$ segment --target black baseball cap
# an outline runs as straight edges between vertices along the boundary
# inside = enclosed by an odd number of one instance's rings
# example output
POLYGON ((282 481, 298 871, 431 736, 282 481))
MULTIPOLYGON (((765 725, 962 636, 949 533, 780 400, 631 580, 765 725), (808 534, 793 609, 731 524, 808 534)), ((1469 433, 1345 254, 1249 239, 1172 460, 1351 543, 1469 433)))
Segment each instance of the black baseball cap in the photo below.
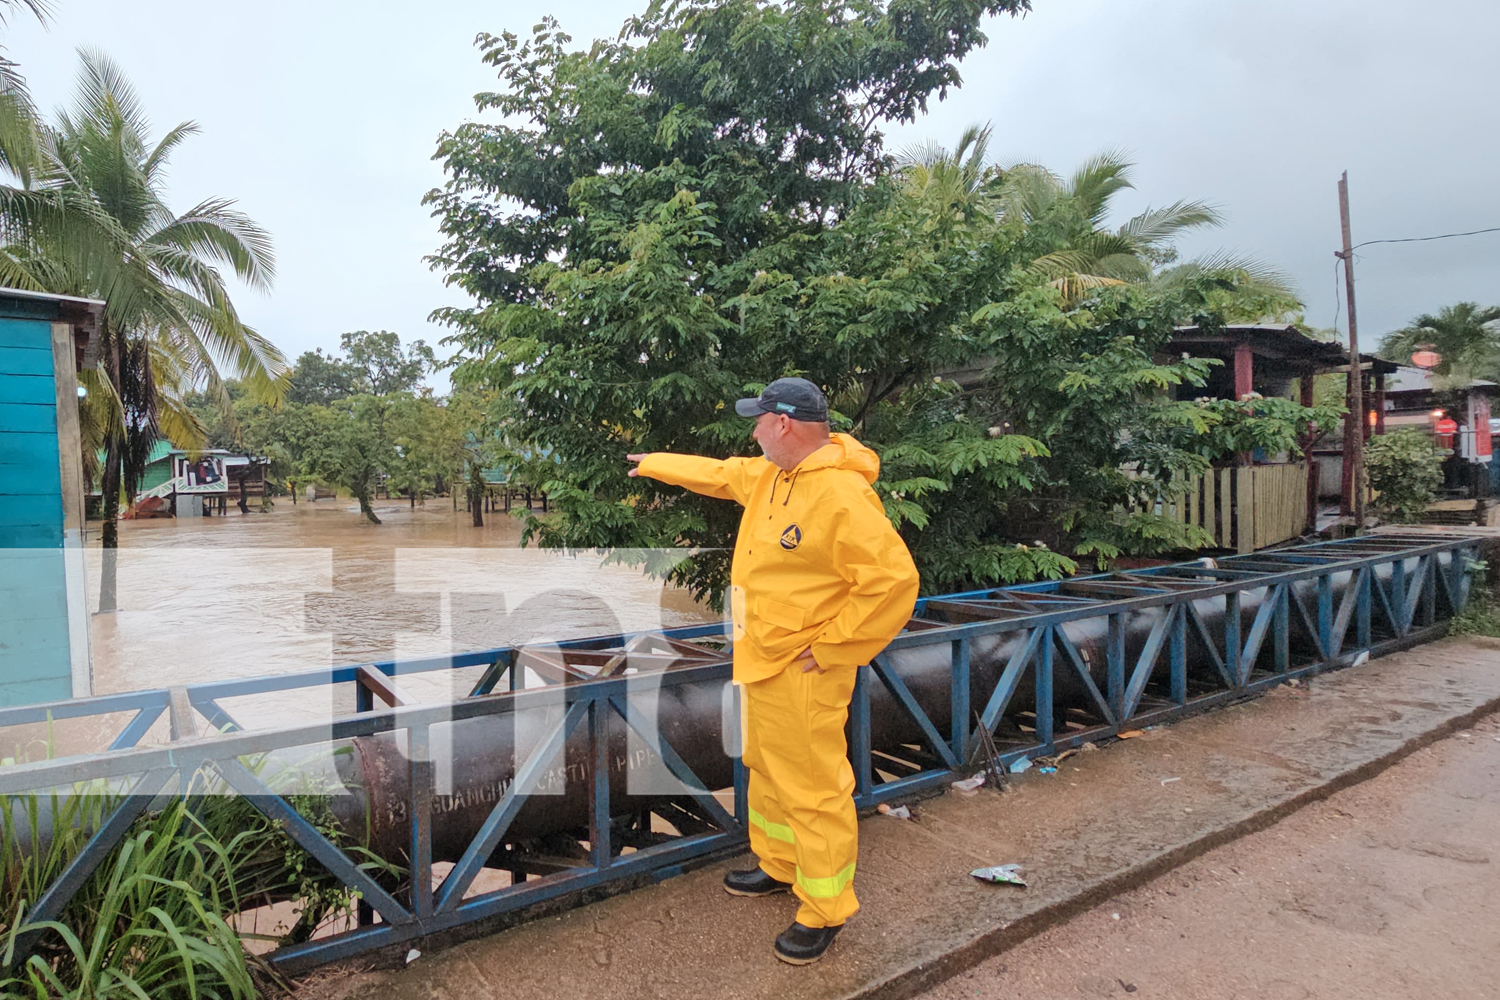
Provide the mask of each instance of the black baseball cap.
POLYGON ((792 419, 810 422, 826 422, 828 418, 828 408, 826 399, 820 389, 812 382, 803 378, 789 377, 775 380, 764 388, 758 397, 739 399, 735 405, 736 413, 742 417, 755 417, 764 413, 784 414, 792 419))

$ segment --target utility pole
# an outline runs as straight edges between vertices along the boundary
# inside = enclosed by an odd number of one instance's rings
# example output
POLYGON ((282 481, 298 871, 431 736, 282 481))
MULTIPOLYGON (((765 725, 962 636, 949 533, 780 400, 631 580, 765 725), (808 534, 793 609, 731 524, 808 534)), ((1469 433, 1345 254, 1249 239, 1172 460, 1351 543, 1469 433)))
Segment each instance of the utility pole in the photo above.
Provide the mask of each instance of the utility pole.
POLYGON ((1363 530, 1365 521, 1364 456, 1364 429, 1365 419, 1362 382, 1363 377, 1358 340, 1350 215, 1347 174, 1345 170, 1338 184, 1343 249, 1335 255, 1344 261, 1348 315, 1350 365, 1347 384, 1347 414, 1345 424, 1344 461, 1348 467, 1349 496, 1345 496, 1345 510, 1353 513, 1356 533, 1363 530))

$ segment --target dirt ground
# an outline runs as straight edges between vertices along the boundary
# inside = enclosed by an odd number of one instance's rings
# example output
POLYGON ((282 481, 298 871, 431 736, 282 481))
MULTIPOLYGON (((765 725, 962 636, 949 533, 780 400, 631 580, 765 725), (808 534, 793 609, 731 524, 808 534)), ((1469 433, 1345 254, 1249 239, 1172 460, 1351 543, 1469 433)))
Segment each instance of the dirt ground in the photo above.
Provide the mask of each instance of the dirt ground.
POLYGON ((1473 729, 1428 747, 1375 778, 1307 808, 1265 831, 1238 840, 983 963, 923 995, 930 1000, 1025 998, 1029 1000, 1132 996, 1141 1000, 1459 1000, 1500 997, 1500 719, 1492 715, 1473 729))

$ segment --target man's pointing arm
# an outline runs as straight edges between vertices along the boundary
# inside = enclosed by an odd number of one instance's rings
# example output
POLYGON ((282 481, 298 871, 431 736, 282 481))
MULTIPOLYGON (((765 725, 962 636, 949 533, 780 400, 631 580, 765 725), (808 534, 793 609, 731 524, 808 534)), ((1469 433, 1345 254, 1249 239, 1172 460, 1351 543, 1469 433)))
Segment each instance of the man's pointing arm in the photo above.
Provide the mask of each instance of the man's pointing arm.
POLYGON ((632 476, 642 475, 669 484, 681 486, 700 494, 745 503, 765 459, 736 457, 722 460, 672 453, 644 453, 626 455, 628 461, 640 463, 628 473, 632 476))

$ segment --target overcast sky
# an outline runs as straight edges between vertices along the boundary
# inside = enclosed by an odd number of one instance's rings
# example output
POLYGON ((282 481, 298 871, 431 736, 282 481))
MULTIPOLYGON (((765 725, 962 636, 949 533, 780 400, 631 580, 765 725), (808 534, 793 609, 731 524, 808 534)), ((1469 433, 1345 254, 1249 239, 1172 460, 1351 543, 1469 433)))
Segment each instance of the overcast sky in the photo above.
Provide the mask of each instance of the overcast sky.
MULTIPOLYGON (((915 124, 892 131, 893 146, 931 137, 950 146, 968 123, 992 121, 996 159, 1040 162, 1063 174, 1101 148, 1122 148, 1136 160, 1137 191, 1119 200, 1122 218, 1146 205, 1201 198, 1219 206, 1228 223, 1183 245, 1187 254, 1222 248, 1253 254, 1292 275, 1316 326, 1334 321, 1338 175, 1349 170, 1356 242, 1499 226, 1500 64, 1491 50, 1500 32, 1500 2, 1490 0, 1034 0, 1034 14, 989 25, 990 43, 963 64, 964 86, 915 124)), ((555 0, 543 5, 455 0, 429 5, 319 0, 239 4, 182 0, 56 0, 57 15, 46 29, 17 15, 2 36, 46 111, 69 100, 80 46, 101 47, 137 85, 157 132, 190 118, 203 129, 173 157, 169 200, 180 211, 208 194, 233 197, 276 238, 279 276, 272 295, 239 294, 241 312, 289 355, 336 344, 341 331, 383 328, 434 342, 445 333, 426 319, 435 307, 461 301, 421 260, 440 240, 420 197, 443 178, 431 156, 438 134, 473 115, 472 95, 494 83, 471 43, 479 31, 527 33, 540 12, 551 11, 579 44, 614 32, 645 0, 555 0)), ((1500 304, 1499 233, 1469 239, 1364 248, 1356 263, 1363 345, 1421 313, 1461 300, 1500 304)))

